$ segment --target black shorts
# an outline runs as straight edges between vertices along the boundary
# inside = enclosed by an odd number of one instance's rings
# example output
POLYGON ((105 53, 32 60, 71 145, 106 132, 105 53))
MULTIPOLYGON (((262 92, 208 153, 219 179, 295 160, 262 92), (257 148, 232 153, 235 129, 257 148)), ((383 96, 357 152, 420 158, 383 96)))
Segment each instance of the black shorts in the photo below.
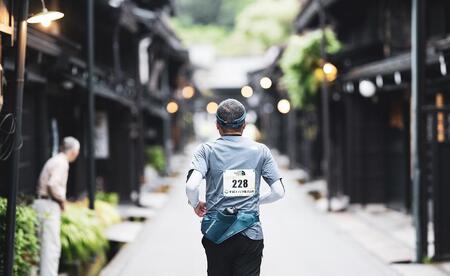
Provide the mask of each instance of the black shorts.
POLYGON ((237 234, 220 244, 216 244, 204 237, 203 236, 202 243, 206 253, 208 265, 208 276, 256 276, 260 275, 260 268, 262 259, 264 244, 263 240, 252 240, 240 234, 237 234))

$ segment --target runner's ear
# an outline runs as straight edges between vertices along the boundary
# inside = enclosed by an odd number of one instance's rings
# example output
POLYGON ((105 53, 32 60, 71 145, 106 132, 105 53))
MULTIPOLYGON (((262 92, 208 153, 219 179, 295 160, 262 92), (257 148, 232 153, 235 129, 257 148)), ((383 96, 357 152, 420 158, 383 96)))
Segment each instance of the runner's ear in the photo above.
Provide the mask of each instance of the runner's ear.
POLYGON ((220 134, 221 136, 223 132, 223 130, 222 126, 218 123, 216 121, 216 127, 220 134))
POLYGON ((246 126, 246 122, 245 121, 241 127, 240 132, 242 133, 244 130, 246 126))

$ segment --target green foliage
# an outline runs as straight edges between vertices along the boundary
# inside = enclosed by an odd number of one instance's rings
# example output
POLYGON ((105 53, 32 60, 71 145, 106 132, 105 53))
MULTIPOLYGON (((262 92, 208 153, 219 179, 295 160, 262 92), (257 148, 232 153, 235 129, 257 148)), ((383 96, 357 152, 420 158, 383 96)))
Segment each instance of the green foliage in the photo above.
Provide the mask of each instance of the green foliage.
POLYGON ((226 40, 230 32, 225 27, 217 25, 185 25, 178 19, 173 19, 171 22, 172 27, 174 28, 177 34, 186 45, 203 44, 209 44, 211 43, 218 47, 226 40))
MULTIPOLYGON (((217 19, 217 24, 225 26, 232 27, 235 25, 236 17, 250 4, 255 2, 255 0, 223 0, 222 3, 220 11, 219 16, 217 19)), ((205 1, 203 0, 199 0, 203 3, 205 1)))
POLYGON ((199 44, 212 44, 220 55, 234 56, 239 55, 252 55, 261 54, 271 46, 277 44, 285 42, 292 31, 292 22, 299 9, 299 5, 297 0, 226 0, 220 1, 184 0, 180 3, 187 2, 190 10, 184 9, 182 4, 179 12, 180 16, 172 21, 172 25, 176 32, 187 46, 199 44), (216 10, 207 14, 213 17, 206 20, 200 20, 192 14, 200 14, 209 11, 214 6, 216 10))
POLYGON ((261 44, 262 48, 266 49, 273 45, 283 43, 288 38, 292 31, 292 23, 299 10, 298 0, 260 0, 249 5, 238 15, 237 19, 235 32, 238 33, 243 34, 248 41, 255 41, 261 44))
MULTIPOLYGON (((15 240, 15 253, 13 270, 15 275, 29 275, 32 266, 37 264, 39 252, 39 244, 37 236, 37 216, 35 212, 31 207, 23 205, 17 205, 15 240)), ((0 197, 0 244, 3 246, 5 242, 6 228, 6 199, 0 197)), ((3 250, 0 250, 0 271, 4 270, 3 260, 4 260, 3 250)))
POLYGON ((198 0, 181 0, 177 2, 180 16, 184 23, 191 24, 208 24, 214 22, 216 22, 219 15, 222 0, 210 0, 206 1, 198 0))
POLYGON ((84 263, 89 262, 95 255, 104 253, 108 245, 107 240, 104 234, 104 226, 95 211, 89 209, 85 206, 78 204, 68 204, 65 211, 62 215, 61 222, 61 234, 62 258, 65 263, 79 262, 84 263))
POLYGON ((95 203, 95 209, 96 215, 99 220, 99 221, 103 228, 106 228, 121 221, 121 218, 115 206, 107 202, 99 200, 98 199, 95 203))
POLYGON ((104 192, 98 191, 100 192, 96 192, 96 200, 100 200, 101 201, 106 202, 113 205, 117 205, 119 201, 119 196, 117 193, 111 192, 113 193, 104 192))
MULTIPOLYGON (((317 97, 317 93, 321 80, 317 69, 321 67, 321 63, 320 46, 322 37, 322 33, 319 29, 301 36, 292 36, 280 61, 280 65, 283 72, 283 76, 281 80, 282 85, 286 88, 294 107, 304 109, 310 110, 314 108, 314 102, 317 97)), ((337 53, 341 49, 341 45, 332 30, 328 29, 325 31, 326 43, 326 53, 331 54, 337 53)))
POLYGON ((156 146, 150 146, 146 148, 146 154, 148 159, 148 163, 159 172, 163 172, 165 170, 166 164, 165 156, 163 148, 160 146, 154 145, 156 146))
POLYGON ((422 262, 424 264, 430 265, 434 263, 433 258, 428 256, 424 256, 426 257, 423 257, 422 262))
POLYGON ((211 0, 207 1, 201 0, 179 0, 177 3, 179 18, 183 25, 216 25, 225 27, 229 29, 234 25, 236 15, 246 6, 250 3, 256 0, 211 0))

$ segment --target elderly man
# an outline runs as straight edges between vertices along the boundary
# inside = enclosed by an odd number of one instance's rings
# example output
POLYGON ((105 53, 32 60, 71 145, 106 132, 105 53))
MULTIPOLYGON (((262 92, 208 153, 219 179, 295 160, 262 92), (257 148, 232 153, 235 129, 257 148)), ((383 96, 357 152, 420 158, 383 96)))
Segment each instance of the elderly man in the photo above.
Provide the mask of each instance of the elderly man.
POLYGON ((204 236, 202 241, 207 257, 209 276, 259 276, 263 249, 263 234, 261 224, 259 220, 259 205, 271 203, 284 197, 284 189, 278 169, 269 149, 264 145, 242 136, 245 125, 246 110, 244 106, 236 100, 228 99, 220 103, 216 115, 216 126, 221 136, 216 141, 200 145, 193 158, 187 181, 186 191, 189 203, 199 217, 203 217, 201 230, 204 236), (206 178, 206 202, 199 202, 199 186, 202 178, 206 178), (260 195, 260 186, 261 176, 270 187, 270 192, 260 195))
POLYGON ((40 264, 40 275, 45 276, 57 276, 60 254, 61 250, 60 237, 61 212, 65 210, 66 194, 66 188, 68 177, 69 167, 69 163, 74 162, 78 157, 80 148, 80 144, 78 140, 72 137, 65 137, 61 147, 61 152, 48 160, 45 164, 40 175, 37 194, 39 198, 34 202, 34 207, 37 212, 40 226, 39 229, 39 235, 41 243, 40 264))

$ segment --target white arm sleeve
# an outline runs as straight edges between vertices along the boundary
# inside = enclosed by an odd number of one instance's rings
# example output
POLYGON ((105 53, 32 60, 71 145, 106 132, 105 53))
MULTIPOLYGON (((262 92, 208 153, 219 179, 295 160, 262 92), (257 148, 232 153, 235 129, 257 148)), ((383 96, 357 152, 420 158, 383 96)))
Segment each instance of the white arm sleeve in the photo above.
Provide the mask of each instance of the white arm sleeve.
POLYGON ((281 181, 282 180, 278 180, 270 186, 270 191, 260 196, 260 204, 268 204, 276 201, 279 200, 284 197, 285 191, 284 187, 281 181))
POLYGON ((193 169, 192 173, 188 179, 186 183, 186 194, 188 198, 188 202, 191 206, 195 208, 198 205, 199 201, 199 189, 201 182, 203 178, 202 174, 198 171, 193 169))

